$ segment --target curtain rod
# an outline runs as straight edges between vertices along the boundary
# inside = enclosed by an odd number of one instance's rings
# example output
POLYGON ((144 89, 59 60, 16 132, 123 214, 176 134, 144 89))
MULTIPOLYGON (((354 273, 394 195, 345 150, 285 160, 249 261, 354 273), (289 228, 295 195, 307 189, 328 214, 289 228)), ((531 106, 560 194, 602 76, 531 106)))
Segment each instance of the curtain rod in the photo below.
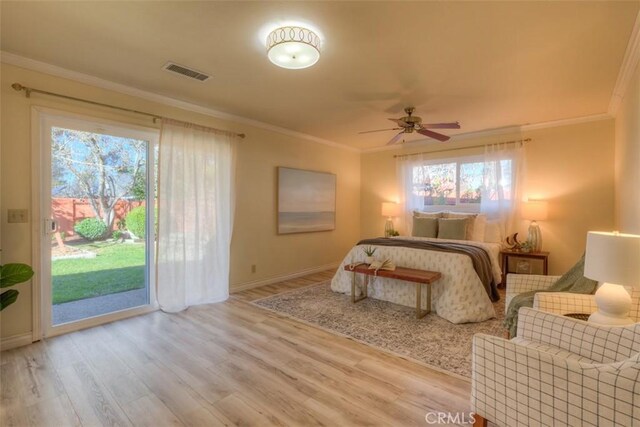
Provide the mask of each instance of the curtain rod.
MULTIPOLYGON (((461 150, 475 148, 485 147, 489 145, 494 145, 492 144, 481 144, 477 145, 463 147, 459 147, 432 151, 427 151, 415 153, 408 154, 394 155, 394 158, 402 157, 406 157, 418 155, 435 153, 461 150)), ((526 139, 514 140, 499 142, 494 144, 512 144, 520 142, 525 143, 532 141, 531 137, 526 139)))
MULTIPOLYGON (((90 104, 122 111, 134 113, 147 116, 152 118, 154 123, 159 119, 169 119, 169 118, 146 112, 113 105, 70 96, 46 91, 24 86, 18 83, 13 83, 10 87, 19 92, 24 90, 26 98, 30 98, 32 92, 71 100, 90 104)), ((245 138, 245 134, 225 131, 240 138, 245 138)), ((220 129, 210 128, 216 130, 220 129)), ((187 124, 193 124, 192 122, 187 124)))

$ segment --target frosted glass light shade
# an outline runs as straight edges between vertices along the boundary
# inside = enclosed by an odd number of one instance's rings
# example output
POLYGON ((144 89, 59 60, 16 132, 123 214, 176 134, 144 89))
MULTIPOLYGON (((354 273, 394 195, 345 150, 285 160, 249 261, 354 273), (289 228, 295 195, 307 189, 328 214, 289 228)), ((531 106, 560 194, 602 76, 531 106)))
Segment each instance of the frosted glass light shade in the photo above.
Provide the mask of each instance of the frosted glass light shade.
POLYGON ((605 232, 594 232, 588 231, 584 275, 590 279, 619 285, 640 287, 640 235, 605 232))
POLYGON ((400 216, 401 212, 399 204, 391 202, 383 202, 381 212, 383 217, 396 217, 400 216))
POLYGON ((279 67, 291 69, 301 69, 309 67, 315 64, 320 59, 320 37, 314 32, 306 28, 294 26, 287 26, 278 28, 270 33, 267 38, 267 54, 270 61, 279 67))
POLYGON ((523 204, 522 209, 522 215, 523 219, 535 221, 543 221, 547 219, 548 215, 548 203, 545 201, 528 201, 523 204))

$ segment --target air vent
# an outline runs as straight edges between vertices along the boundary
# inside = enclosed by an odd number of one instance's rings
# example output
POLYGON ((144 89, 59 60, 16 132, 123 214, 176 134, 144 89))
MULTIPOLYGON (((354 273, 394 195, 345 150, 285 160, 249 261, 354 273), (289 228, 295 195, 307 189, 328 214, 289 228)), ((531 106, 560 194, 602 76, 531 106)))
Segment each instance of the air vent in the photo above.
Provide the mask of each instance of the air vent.
POLYGON ((201 82, 208 80, 210 76, 206 74, 200 72, 171 62, 167 62, 163 67, 164 70, 179 74, 185 77, 197 80, 201 82))

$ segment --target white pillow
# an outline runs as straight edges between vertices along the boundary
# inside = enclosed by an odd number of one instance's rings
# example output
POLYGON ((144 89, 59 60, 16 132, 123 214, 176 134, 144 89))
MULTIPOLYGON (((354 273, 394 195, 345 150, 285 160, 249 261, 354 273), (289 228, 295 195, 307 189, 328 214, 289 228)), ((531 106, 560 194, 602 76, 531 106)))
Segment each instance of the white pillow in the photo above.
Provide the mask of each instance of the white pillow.
POLYGON ((487 216, 484 214, 478 214, 475 221, 473 232, 473 236, 472 241, 485 242, 485 233, 487 222, 487 216))
POLYGON ((413 212, 413 217, 422 218, 432 218, 436 219, 444 217, 442 216, 447 212, 427 212, 415 210, 413 212))
POLYGON ((502 243, 502 238, 499 225, 497 221, 486 221, 484 236, 484 242, 491 243, 502 243))

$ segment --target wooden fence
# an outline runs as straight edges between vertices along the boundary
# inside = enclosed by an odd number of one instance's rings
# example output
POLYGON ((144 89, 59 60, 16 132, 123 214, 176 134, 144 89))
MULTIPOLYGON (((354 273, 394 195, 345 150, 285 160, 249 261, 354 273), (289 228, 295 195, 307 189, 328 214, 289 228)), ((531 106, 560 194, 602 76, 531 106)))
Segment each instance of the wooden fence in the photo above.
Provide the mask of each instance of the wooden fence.
MULTIPOLYGON (((73 228, 76 223, 86 218, 94 218, 95 216, 90 204, 86 199, 74 198, 52 198, 52 217, 57 223, 59 232, 64 232, 66 236, 71 236, 75 235, 73 228)), ((135 201, 121 200, 117 202, 115 209, 116 214, 113 226, 114 230, 118 228, 118 221, 124 219, 133 208, 144 205, 144 201, 135 201)))

